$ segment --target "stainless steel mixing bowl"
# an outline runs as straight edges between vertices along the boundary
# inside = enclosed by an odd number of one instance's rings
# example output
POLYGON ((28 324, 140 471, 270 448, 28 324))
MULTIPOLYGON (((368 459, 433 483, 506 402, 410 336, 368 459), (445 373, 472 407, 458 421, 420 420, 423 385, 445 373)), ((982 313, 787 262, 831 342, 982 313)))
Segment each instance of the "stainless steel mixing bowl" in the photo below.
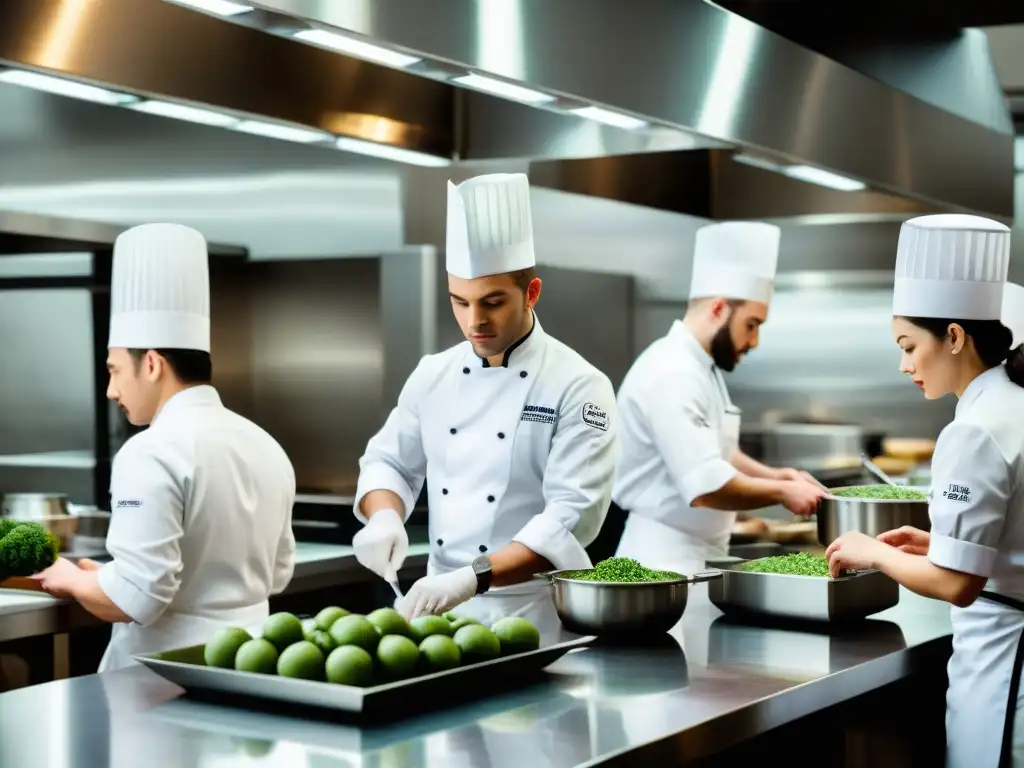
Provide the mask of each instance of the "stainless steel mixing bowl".
POLYGON ((534 576, 549 581, 552 598, 559 618, 566 629, 582 635, 639 637, 667 632, 681 619, 687 602, 690 585, 722 577, 721 571, 710 571, 674 580, 651 582, 598 582, 569 579, 559 576, 567 571, 550 571, 534 576))
MULTIPOLYGON (((911 526, 924 531, 930 530, 927 500, 899 500, 830 496, 820 499, 816 515, 818 540, 821 545, 827 547, 842 534, 849 531, 858 531, 872 536, 904 526, 911 526)), ((917 488, 924 491, 928 489, 917 488)), ((841 490, 836 488, 831 491, 841 490)))

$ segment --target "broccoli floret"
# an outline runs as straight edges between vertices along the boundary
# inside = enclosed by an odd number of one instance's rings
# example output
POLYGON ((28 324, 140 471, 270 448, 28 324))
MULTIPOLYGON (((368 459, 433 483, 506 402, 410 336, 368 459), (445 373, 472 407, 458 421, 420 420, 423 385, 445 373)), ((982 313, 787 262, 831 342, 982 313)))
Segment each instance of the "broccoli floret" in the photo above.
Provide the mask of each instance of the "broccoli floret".
POLYGON ((59 555, 60 543, 56 536, 37 523, 20 522, 0 519, 0 580, 15 577, 27 577, 46 569, 55 562, 59 555))

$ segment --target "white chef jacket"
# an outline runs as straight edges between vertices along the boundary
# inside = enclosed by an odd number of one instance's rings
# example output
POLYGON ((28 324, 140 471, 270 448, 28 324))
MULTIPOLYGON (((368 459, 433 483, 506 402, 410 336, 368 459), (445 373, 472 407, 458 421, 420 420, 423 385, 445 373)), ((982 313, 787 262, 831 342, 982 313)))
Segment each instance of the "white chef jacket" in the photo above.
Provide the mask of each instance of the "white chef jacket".
MULTIPOLYGON (((984 372, 969 384, 957 404, 954 421, 945 427, 938 438, 932 461, 932 481, 929 513, 931 524, 929 559, 938 566, 989 578, 985 590, 1024 601, 1024 492, 1020 489, 1024 470, 1024 389, 1010 381, 1003 365, 984 372)), ((967 608, 952 607, 953 653, 948 665, 947 726, 948 765, 958 768, 995 768, 998 762, 1013 663, 1024 626, 1024 612, 981 598, 967 608)), ((1024 759, 1024 721, 1014 728, 1016 749, 1024 759)), ((1024 706, 1024 697, 1018 695, 1017 708, 1024 706)))
MULTIPOLYGON (((354 511, 364 521, 358 507, 365 493, 378 489, 390 490, 401 498, 408 518, 426 479, 428 492, 430 552, 427 574, 448 572, 470 564, 474 558, 517 541, 550 561, 556 569, 584 569, 592 566, 584 548, 597 536, 610 504, 612 475, 617 452, 617 423, 613 388, 608 378, 569 347, 546 334, 535 314, 531 332, 506 352, 503 365, 493 367, 476 355, 468 341, 422 359, 404 386, 395 408, 362 455, 354 511)), ((537 596, 547 594, 547 584, 541 579, 489 590, 456 610, 484 621, 517 612, 532 620, 534 612, 550 613, 537 596)))
POLYGON ((148 429, 130 438, 114 457, 111 482, 111 517, 106 546, 113 559, 99 570, 99 585, 112 602, 135 621, 114 624, 110 644, 99 667, 101 672, 134 664, 131 654, 156 652, 205 642, 213 631, 224 625, 248 627, 259 625, 269 613, 268 597, 284 590, 294 571, 295 541, 291 525, 296 484, 293 466, 281 446, 259 426, 224 407, 216 390, 210 385, 186 388, 166 401, 148 429))
MULTIPOLYGON (((730 401, 722 375, 708 354, 681 321, 675 321, 667 334, 644 350, 628 372, 618 393, 622 438, 622 456, 615 473, 613 500, 629 514, 615 555, 633 558, 648 567, 691 575, 706 570, 705 561, 726 556, 736 513, 691 506, 695 498, 718 490, 738 473, 729 460, 738 447, 740 412, 730 401)), ((692 586, 689 603, 696 606, 707 602, 707 584, 692 586)))

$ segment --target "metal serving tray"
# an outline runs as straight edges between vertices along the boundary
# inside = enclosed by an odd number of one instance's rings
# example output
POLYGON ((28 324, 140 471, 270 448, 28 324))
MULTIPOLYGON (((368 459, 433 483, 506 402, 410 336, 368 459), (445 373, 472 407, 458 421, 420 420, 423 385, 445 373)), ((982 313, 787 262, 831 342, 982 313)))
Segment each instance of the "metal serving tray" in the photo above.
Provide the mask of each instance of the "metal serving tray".
POLYGON ((539 672, 570 651, 588 644, 595 638, 586 636, 542 647, 537 650, 464 666, 449 670, 368 687, 351 686, 209 667, 203 663, 203 644, 159 653, 134 655, 135 659, 159 675, 188 691, 198 690, 359 714, 387 712, 390 703, 413 696, 430 702, 432 691, 450 692, 453 687, 468 698, 476 691, 501 689, 503 682, 514 683, 539 672))
POLYGON ((726 560, 707 561, 707 566, 722 570, 722 578, 709 582, 709 600, 726 614, 751 614, 817 621, 844 621, 861 619, 897 605, 899 601, 899 584, 878 570, 860 571, 837 579, 781 574, 771 574, 741 571, 736 568, 749 560, 730 558, 726 560))

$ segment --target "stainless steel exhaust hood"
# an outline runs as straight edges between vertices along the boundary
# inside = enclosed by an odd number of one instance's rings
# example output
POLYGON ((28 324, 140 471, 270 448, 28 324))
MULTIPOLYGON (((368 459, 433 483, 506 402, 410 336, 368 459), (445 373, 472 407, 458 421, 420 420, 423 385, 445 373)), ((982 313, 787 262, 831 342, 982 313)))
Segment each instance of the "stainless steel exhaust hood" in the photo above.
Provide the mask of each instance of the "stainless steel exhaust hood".
MULTIPOLYGON (((336 137, 411 151, 429 165, 447 165, 449 161, 558 160, 681 150, 740 147, 776 161, 829 170, 925 205, 974 211, 1004 219, 1013 216, 1012 137, 954 115, 859 74, 702 0, 653 0, 627 5, 615 0, 504 0, 499 3, 452 0, 405 4, 386 0, 264 0, 244 3, 257 9, 222 19, 171 2, 127 0, 5 0, 0 5, 0 63, 107 87, 134 96, 216 108, 230 127, 243 130, 240 120, 260 118, 323 131, 315 144, 345 149, 336 137), (382 42, 415 62, 403 70, 346 55, 295 37, 298 32, 352 31, 361 42, 382 42), (466 87, 466 76, 490 74, 528 86, 541 99, 523 103, 466 87), (648 123, 634 130, 581 111, 596 105, 648 123)), ((126 99, 118 108, 144 108, 126 99)))
MULTIPOLYGON (((962 118, 841 65, 703 0, 647 0, 640 4, 614 0, 507 0, 488 4, 471 0, 433 0, 427 4, 380 0, 261 0, 246 3, 275 13, 273 24, 301 19, 318 29, 345 30, 441 66, 505 78, 560 99, 580 100, 662 125, 692 131, 715 140, 766 152, 783 161, 803 163, 865 181, 876 188, 941 206, 951 206, 1009 220, 1013 215, 1013 135, 962 118)), ((258 16, 240 14, 231 18, 238 23, 268 24, 258 16)))

